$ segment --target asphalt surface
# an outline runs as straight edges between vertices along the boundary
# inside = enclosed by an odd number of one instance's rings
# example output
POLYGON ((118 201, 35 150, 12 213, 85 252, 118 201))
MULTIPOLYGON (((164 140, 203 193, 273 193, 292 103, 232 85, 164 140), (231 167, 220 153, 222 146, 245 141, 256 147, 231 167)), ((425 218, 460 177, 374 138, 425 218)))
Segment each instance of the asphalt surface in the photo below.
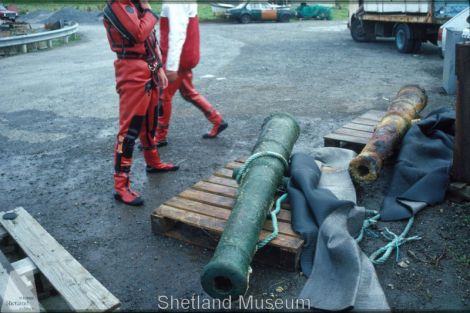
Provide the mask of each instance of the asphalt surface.
MULTIPOLYGON (((140 208, 131 208, 115 202, 112 196, 113 146, 117 129, 118 99, 115 89, 113 55, 109 49, 102 25, 84 25, 80 27, 81 40, 62 47, 0 59, 0 169, 1 211, 23 206, 68 250, 121 301, 123 310, 150 310, 158 308, 158 295, 188 298, 195 294, 206 298, 199 281, 202 267, 210 260, 211 252, 164 237, 154 236, 151 231, 150 214, 154 208, 239 156, 248 155, 256 140, 262 121, 270 112, 285 111, 294 115, 300 123, 302 132, 295 150, 307 152, 323 145, 322 136, 369 109, 384 110, 402 85, 410 83, 422 85, 428 92, 429 104, 424 113, 441 106, 452 107, 455 98, 441 93, 442 62, 436 47, 426 44, 419 55, 398 54, 392 41, 360 44, 353 42, 344 22, 305 21, 301 22, 253 24, 211 23, 201 24, 202 40, 201 62, 195 71, 195 86, 222 112, 230 127, 216 140, 202 140, 201 135, 211 127, 202 114, 179 96, 175 99, 168 146, 160 150, 164 161, 181 162, 181 169, 174 173, 146 175, 142 155, 137 151, 133 173, 133 187, 143 194, 147 204, 140 208)), ((421 212, 415 229, 426 239, 411 244, 401 252, 411 263, 405 268, 397 266, 393 259, 377 270, 391 306, 398 309, 468 309, 470 304, 469 248, 470 228, 469 207, 446 204, 421 212), (431 261, 442 254, 446 255, 433 266, 431 261)), ((306 279, 299 274, 255 265, 248 294, 264 298, 273 296, 288 299, 298 295, 306 279)), ((388 170, 379 182, 371 187, 358 187, 360 203, 377 210, 387 186, 388 170)), ((403 223, 394 226, 398 231, 403 223)))

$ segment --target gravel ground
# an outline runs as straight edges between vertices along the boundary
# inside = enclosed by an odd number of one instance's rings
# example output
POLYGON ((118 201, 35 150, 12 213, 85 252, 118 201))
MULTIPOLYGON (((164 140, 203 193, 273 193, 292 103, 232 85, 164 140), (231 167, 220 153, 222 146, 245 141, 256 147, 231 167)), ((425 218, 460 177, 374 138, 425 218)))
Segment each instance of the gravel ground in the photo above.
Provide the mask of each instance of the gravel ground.
MULTIPOLYGON (((401 86, 408 83, 419 83, 427 90, 430 102, 424 113, 441 106, 452 107, 455 98, 441 93, 442 61, 435 46, 425 44, 420 55, 405 55, 397 53, 391 41, 362 44, 352 42, 344 22, 305 21, 282 24, 272 23, 243 25, 227 23, 202 24, 202 60, 195 72, 195 84, 224 115, 231 127, 213 142, 200 139, 209 125, 198 110, 176 96, 168 147, 160 149, 163 159, 183 163, 179 172, 149 176, 145 174, 143 158, 137 152, 133 175, 134 187, 143 193, 146 203, 144 207, 135 209, 117 203, 112 199, 113 146, 117 125, 118 100, 114 84, 113 55, 108 48, 103 27, 99 25, 81 26, 81 41, 50 50, 0 59, 0 141, 1 210, 23 206, 96 277, 120 299, 124 310, 149 310, 157 308, 159 295, 187 298, 197 294, 206 297, 199 283, 200 270, 210 260, 211 252, 167 238, 154 236, 151 232, 149 215, 154 208, 237 157, 248 154, 255 142, 262 121, 271 111, 286 111, 296 116, 301 125, 302 133, 295 150, 308 152, 322 145, 324 135, 369 109, 385 109, 401 86)), ((470 206, 447 203, 421 211, 411 234, 423 235, 423 240, 411 243, 401 250, 400 256, 410 262, 405 269, 392 259, 376 269, 392 309, 468 310, 470 305, 470 206)), ((298 295, 306 279, 299 274, 255 265, 249 294, 262 298, 273 296, 288 299, 298 295), (282 293, 275 292, 278 286, 284 287, 282 293)), ((377 210, 386 191, 391 170, 387 168, 378 182, 371 186, 358 186, 360 204, 377 210)), ((384 242, 368 239, 362 247, 369 253, 384 242)), ((400 231, 404 223, 379 224, 400 231)))

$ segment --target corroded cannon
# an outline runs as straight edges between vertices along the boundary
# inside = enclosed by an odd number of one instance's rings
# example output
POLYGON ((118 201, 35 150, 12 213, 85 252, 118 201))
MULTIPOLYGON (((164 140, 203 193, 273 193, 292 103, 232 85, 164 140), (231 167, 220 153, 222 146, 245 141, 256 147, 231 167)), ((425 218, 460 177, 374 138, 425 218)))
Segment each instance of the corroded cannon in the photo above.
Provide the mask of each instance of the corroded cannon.
POLYGON ((201 283, 205 291, 214 298, 219 298, 238 297, 244 295, 248 288, 249 275, 251 271, 250 264, 257 249, 258 239, 273 203, 277 188, 281 185, 284 173, 287 168, 292 149, 299 135, 300 129, 298 123, 291 115, 284 113, 276 113, 265 119, 257 142, 252 155, 245 164, 245 168, 242 172, 235 203, 212 259, 204 268, 201 278, 201 283))
POLYGON ((391 156, 412 124, 413 120, 419 117, 419 112, 423 110, 427 103, 427 97, 424 89, 416 85, 408 85, 401 88, 396 97, 388 109, 387 113, 377 125, 372 137, 359 155, 351 161, 349 168, 351 175, 355 181, 371 182, 376 180, 385 160, 391 156))

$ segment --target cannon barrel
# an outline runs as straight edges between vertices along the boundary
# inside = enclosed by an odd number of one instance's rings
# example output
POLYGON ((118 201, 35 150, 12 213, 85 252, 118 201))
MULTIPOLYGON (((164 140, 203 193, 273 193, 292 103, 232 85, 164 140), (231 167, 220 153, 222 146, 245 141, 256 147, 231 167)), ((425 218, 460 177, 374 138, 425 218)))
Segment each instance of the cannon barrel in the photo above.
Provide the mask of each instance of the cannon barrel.
POLYGON ((244 295, 248 288, 249 276, 251 271, 250 264, 256 251, 259 237, 274 200, 276 191, 281 184, 286 169, 286 163, 289 159, 294 145, 300 133, 300 128, 296 120, 290 115, 286 113, 275 113, 266 118, 262 126, 260 135, 252 153, 260 157, 254 159, 246 166, 246 170, 238 188, 236 199, 235 203, 212 259, 204 268, 201 278, 202 287, 212 297, 222 299, 230 297, 238 297, 244 295), (280 155, 274 158, 273 154, 280 155))
POLYGON ((376 127, 372 137, 359 155, 351 161, 349 168, 351 175, 355 181, 364 182, 371 182, 377 179, 384 161, 391 156, 412 124, 412 120, 419 118, 419 112, 423 110, 427 103, 427 97, 424 89, 416 85, 406 85, 400 89, 385 115, 376 127))

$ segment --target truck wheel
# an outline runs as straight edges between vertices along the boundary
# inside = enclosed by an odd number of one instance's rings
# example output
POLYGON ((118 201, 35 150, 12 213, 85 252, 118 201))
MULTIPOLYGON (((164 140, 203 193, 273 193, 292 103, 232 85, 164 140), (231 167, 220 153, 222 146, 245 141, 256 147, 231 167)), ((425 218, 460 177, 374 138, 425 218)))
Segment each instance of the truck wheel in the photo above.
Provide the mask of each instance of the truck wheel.
POLYGON ((416 45, 418 49, 419 49, 421 45, 421 41, 419 41, 419 45, 413 38, 413 31, 411 27, 407 24, 399 24, 396 26, 395 33, 395 42, 397 50, 402 53, 409 53, 414 51, 415 45, 416 45))
POLYGON ((246 24, 250 23, 251 19, 250 15, 248 14, 244 14, 240 17, 240 21, 242 24, 246 24))
POLYGON ((375 38, 375 34, 374 25, 370 23, 365 22, 355 17, 352 17, 351 22, 351 27, 350 29, 351 35, 353 39, 354 40, 358 42, 364 42, 373 41, 375 38))

